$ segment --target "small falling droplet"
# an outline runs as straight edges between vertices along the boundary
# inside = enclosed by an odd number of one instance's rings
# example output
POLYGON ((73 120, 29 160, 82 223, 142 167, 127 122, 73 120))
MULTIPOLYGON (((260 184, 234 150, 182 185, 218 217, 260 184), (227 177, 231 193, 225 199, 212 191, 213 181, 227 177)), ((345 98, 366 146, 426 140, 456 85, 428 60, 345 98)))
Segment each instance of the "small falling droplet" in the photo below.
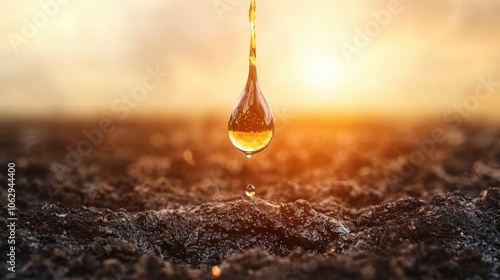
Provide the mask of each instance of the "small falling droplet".
POLYGON ((249 72, 246 85, 237 102, 232 111, 228 125, 228 131, 229 137, 233 145, 238 149, 244 152, 248 158, 253 154, 263 150, 268 146, 273 136, 274 130, 274 122, 271 108, 260 88, 257 77, 256 60, 255 25, 255 0, 251 0, 249 15, 250 25, 250 44, 249 67, 249 72))
POLYGON ((251 154, 247 154, 246 156, 247 158, 251 158, 252 155, 251 154))
POLYGON ((245 192, 248 197, 253 197, 255 195, 256 189, 254 185, 250 184, 246 187, 245 192))

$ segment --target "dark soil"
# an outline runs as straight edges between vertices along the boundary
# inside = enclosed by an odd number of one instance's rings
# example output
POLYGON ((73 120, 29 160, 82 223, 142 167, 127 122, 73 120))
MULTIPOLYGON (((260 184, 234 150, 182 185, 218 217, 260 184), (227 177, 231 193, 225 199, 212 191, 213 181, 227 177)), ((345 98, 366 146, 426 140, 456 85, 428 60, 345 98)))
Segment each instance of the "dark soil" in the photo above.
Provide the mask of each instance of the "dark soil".
MULTIPOLYGON (((229 143, 225 121, 207 120, 197 122, 173 121, 163 122, 143 122, 113 123, 114 130, 94 139, 95 145, 81 144, 88 140, 83 130, 93 134, 99 122, 81 123, 42 122, 6 123, 0 124, 0 183, 5 186, 8 161, 16 164, 16 203, 18 220, 16 234, 16 274, 8 272, 5 259, 8 248, 6 230, 0 231, 2 257, 0 278, 37 279, 213 279, 212 267, 218 265, 222 279, 500 279, 500 126, 489 124, 457 124, 457 128, 436 121, 410 125, 393 122, 297 121, 279 125, 271 146, 248 160, 229 143), (249 183, 256 186, 256 197, 245 197, 245 188, 249 183)), ((0 226, 6 228, 7 188, 1 187, 2 210, 0 226)))

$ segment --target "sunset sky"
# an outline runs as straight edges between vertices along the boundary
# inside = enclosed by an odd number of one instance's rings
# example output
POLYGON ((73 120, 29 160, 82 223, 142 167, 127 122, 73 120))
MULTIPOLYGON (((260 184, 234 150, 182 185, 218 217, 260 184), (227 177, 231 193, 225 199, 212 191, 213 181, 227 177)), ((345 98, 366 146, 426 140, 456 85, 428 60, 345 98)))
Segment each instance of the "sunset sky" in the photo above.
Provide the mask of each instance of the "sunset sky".
MULTIPOLYGON (((98 115, 131 115, 183 116, 218 113, 228 116, 246 81, 249 49, 248 11, 249 1, 233 0, 192 0, 96 1, 68 0, 16 1, 0 0, 0 116, 3 120, 12 117, 90 117, 98 115)), ((370 112, 408 115, 441 114, 462 105, 470 115, 500 117, 500 0, 403 0, 399 1, 257 0, 257 66, 261 87, 275 112, 301 113, 316 112, 334 115, 338 112, 356 114, 370 112)))

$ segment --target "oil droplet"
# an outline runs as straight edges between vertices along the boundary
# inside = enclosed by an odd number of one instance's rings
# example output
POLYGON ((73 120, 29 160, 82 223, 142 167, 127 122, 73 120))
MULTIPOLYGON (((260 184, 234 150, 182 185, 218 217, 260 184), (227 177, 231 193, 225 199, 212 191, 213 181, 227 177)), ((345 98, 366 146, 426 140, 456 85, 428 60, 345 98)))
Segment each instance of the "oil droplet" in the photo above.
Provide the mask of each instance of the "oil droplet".
POLYGON ((245 192, 245 194, 249 197, 253 197, 255 195, 256 189, 254 185, 250 184, 246 187, 245 192))
POLYGON ((211 272, 212 272, 212 276, 215 278, 219 278, 221 275, 221 268, 220 270, 219 266, 213 266, 211 272))
POLYGON ((274 125, 271 107, 267 101, 259 85, 257 77, 256 60, 255 23, 255 13, 256 7, 255 0, 251 0, 249 13, 250 31, 250 44, 249 67, 249 72, 246 85, 243 91, 239 97, 235 106, 232 111, 228 125, 228 131, 229 137, 233 145, 238 149, 244 152, 249 159, 253 154, 263 150, 268 146, 273 136, 274 129, 274 125))

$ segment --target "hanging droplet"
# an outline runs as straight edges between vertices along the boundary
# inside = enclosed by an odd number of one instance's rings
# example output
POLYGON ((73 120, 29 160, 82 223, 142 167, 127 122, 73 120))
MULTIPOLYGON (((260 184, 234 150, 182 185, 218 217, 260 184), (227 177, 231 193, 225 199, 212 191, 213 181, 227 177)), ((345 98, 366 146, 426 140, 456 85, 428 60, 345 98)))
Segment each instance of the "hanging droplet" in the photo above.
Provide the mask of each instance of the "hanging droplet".
POLYGON ((246 187, 245 192, 245 194, 249 197, 253 197, 255 195, 256 189, 254 185, 250 184, 246 187))
POLYGON ((272 111, 270 106, 260 88, 257 77, 256 62, 255 25, 255 0, 251 0, 249 15, 250 25, 250 43, 249 72, 246 85, 238 100, 232 112, 228 125, 228 132, 230 140, 235 147, 242 151, 250 158, 252 154, 259 152, 268 146, 273 136, 274 126, 272 111))

